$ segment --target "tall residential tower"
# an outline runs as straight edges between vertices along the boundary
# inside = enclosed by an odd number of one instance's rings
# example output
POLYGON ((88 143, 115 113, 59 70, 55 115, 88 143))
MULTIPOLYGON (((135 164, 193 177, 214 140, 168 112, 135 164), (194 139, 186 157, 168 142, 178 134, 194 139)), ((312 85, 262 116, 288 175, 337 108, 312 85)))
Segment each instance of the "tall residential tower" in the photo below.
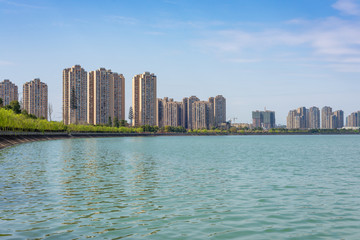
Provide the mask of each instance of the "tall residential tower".
POLYGON ((133 104, 133 126, 137 126, 146 125, 155 126, 157 123, 157 78, 154 73, 145 72, 145 73, 134 76, 132 82, 133 96, 132 106, 133 104))
POLYGON ((46 119, 48 118, 48 85, 40 81, 41 80, 37 78, 33 80, 28 82, 26 82, 23 86, 23 109, 24 109, 30 114, 32 114, 39 118, 42 117, 46 119))
POLYGON ((214 98, 214 123, 215 127, 219 127, 221 124, 226 122, 226 99, 221 95, 219 95, 214 98))
POLYGON ((72 124, 76 124, 78 123, 83 124, 87 122, 87 73, 79 64, 74 66, 63 70, 63 121, 65 125, 72 124))
POLYGON ((252 114, 253 123, 253 127, 261 127, 267 129, 275 128, 275 113, 274 111, 270 111, 266 110, 264 111, 253 111, 252 114))
POLYGON ((115 120, 125 120, 125 79, 122 74, 115 73, 110 70, 106 70, 105 68, 101 68, 98 70, 89 72, 88 76, 87 89, 88 94, 87 107, 87 122, 94 125, 101 124, 106 124, 115 120))
POLYGON ((11 101, 18 101, 18 87, 13 83, 7 79, 6 79, 1 82, 0 83, 0 97, 3 101, 3 106, 9 105, 11 101))

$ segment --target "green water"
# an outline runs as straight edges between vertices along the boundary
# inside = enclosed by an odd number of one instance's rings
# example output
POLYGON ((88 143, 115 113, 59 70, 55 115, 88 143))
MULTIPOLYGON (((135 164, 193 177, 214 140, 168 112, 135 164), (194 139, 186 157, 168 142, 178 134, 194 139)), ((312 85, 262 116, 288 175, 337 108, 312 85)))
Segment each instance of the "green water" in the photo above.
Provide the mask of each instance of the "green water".
POLYGON ((0 239, 84 239, 93 237, 97 239, 360 239, 360 136, 213 136, 209 137, 159 137, 70 139, 23 144, 0 151, 0 239))

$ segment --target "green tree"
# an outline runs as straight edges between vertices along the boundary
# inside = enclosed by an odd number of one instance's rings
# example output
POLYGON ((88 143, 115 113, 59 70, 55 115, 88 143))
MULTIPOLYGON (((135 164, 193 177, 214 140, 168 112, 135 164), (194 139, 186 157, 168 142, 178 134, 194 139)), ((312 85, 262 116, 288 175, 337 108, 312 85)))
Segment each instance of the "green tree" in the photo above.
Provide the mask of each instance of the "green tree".
POLYGON ((129 112, 129 116, 128 117, 130 121, 130 125, 132 125, 133 115, 133 109, 130 105, 129 112))
POLYGON ((114 120, 114 126, 118 128, 120 127, 120 125, 119 121, 117 117, 115 117, 114 120))
POLYGON ((232 127, 229 129, 230 133, 236 133, 237 132, 237 128, 236 127, 232 127))
POLYGON ((125 127, 127 125, 127 121, 125 120, 121 120, 120 122, 120 126, 123 127, 125 127))
POLYGON ((15 101, 11 101, 9 105, 5 106, 5 109, 12 110, 14 113, 19 114, 21 113, 21 109, 20 105, 18 101, 14 100, 15 101))
POLYGON ((4 99, 0 98, 0 108, 3 107, 3 100, 4 99))
POLYGON ((109 127, 112 126, 112 121, 110 116, 108 119, 108 125, 109 127))

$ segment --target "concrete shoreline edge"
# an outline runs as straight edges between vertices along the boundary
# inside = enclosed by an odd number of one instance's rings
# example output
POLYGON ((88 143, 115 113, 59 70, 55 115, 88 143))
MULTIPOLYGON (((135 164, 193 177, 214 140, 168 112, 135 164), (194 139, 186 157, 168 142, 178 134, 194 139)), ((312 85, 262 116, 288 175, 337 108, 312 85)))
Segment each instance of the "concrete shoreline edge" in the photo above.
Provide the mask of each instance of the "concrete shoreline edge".
POLYGON ((0 131, 0 150, 8 147, 23 143, 38 141, 55 140, 61 139, 82 138, 112 137, 142 137, 165 136, 242 136, 273 135, 359 135, 359 132, 331 133, 305 133, 301 132, 285 133, 258 132, 238 133, 110 133, 88 132, 74 132, 70 133, 62 132, 47 132, 43 133, 39 132, 8 132, 0 131))

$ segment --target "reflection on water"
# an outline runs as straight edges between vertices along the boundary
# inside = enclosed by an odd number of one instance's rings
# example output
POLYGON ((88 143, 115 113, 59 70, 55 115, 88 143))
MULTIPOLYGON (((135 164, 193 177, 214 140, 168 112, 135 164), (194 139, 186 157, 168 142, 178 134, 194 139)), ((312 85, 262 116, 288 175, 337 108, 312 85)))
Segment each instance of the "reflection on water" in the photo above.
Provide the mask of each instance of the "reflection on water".
POLYGON ((0 151, 0 235, 6 238, 67 239, 91 238, 116 239, 151 239, 237 239, 241 238, 256 239, 298 238, 305 239, 341 238, 359 239, 360 209, 358 202, 360 195, 360 163, 358 159, 360 143, 360 136, 259 136, 255 137, 187 137, 69 139, 25 144, 0 151))

